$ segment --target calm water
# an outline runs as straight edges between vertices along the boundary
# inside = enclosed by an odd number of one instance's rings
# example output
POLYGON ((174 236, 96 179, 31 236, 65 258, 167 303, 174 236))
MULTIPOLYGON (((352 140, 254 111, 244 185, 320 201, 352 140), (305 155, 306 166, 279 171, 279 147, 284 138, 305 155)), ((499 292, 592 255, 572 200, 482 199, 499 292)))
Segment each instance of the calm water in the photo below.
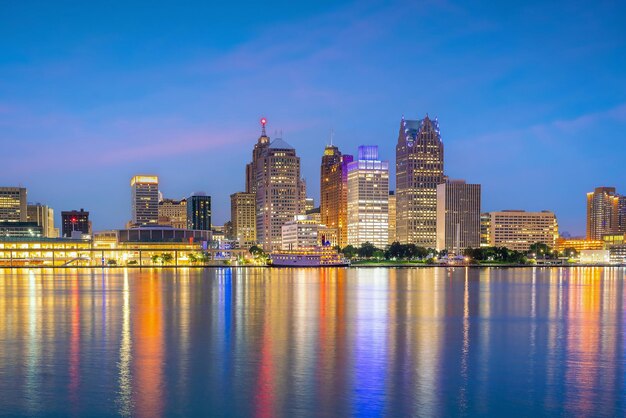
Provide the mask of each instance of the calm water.
POLYGON ((0 271, 0 415, 101 416, 231 416, 235 417, 324 416, 626 416, 624 269, 449 269, 427 269, 213 269, 76 271, 72 270, 0 271))

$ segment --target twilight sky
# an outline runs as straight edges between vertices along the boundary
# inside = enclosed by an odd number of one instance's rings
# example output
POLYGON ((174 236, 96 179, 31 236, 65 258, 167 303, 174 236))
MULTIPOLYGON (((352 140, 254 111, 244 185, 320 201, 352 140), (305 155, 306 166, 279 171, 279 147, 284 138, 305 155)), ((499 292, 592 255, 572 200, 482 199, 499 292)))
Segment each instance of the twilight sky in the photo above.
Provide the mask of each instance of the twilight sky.
POLYGON ((82 208, 90 211, 95 231, 123 226, 130 216, 129 177, 138 173, 158 174, 165 197, 180 198, 201 190, 213 196, 214 225, 230 219, 229 194, 243 190, 245 167, 260 131, 258 119, 266 115, 271 138, 278 129, 299 154, 310 194, 319 203, 319 162, 331 129, 335 130, 334 142, 344 153, 355 153, 359 144, 379 144, 381 157, 395 164, 395 151, 400 117, 438 116, 445 146, 445 172, 451 177, 483 184, 483 211, 513 208, 556 211, 562 231, 582 236, 585 229, 585 193, 600 185, 614 186, 626 194, 626 3, 617 1, 510 2, 476 1, 338 2, 325 1, 287 2, 118 2, 10 1, 0 2, 0 185, 22 185, 28 188, 29 201, 47 203, 57 211, 82 208))

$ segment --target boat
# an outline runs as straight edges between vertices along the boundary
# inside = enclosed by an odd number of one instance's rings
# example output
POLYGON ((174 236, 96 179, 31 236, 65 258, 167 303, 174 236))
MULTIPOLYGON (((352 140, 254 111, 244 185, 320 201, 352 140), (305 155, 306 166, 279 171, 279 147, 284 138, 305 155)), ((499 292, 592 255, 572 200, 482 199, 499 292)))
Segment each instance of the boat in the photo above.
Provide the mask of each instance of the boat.
POLYGON ((336 267, 349 266, 350 262, 335 250, 331 247, 314 247, 314 248, 295 250, 285 250, 272 252, 270 255, 270 265, 277 267, 336 267))

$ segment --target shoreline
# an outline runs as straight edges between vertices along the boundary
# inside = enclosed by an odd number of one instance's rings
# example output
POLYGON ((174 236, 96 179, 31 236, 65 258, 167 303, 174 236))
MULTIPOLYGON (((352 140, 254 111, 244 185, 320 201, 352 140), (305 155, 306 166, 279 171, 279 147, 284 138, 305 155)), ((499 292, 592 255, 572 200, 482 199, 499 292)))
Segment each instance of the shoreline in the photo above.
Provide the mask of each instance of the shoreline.
POLYGON ((592 267, 605 268, 625 268, 626 264, 583 264, 561 265, 540 265, 518 264, 491 264, 455 265, 433 264, 357 264, 354 265, 338 267, 328 266, 292 266, 294 267, 263 265, 213 265, 191 266, 174 265, 160 266, 43 266, 39 265, 31 266, 0 266, 0 271, 4 270, 25 269, 60 269, 64 270, 71 269, 100 269, 104 270, 123 269, 204 269, 227 268, 246 268, 301 269, 352 268, 363 268, 367 269, 376 268, 411 269, 438 268, 469 268, 473 269, 492 268, 584 268, 592 267))

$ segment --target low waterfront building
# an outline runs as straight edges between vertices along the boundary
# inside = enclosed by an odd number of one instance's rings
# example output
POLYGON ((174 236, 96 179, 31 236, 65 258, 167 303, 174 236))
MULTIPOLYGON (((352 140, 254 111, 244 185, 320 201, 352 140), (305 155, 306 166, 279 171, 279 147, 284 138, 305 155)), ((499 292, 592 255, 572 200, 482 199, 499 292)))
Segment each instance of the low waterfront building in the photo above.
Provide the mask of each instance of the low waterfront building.
POLYGON ((286 222, 282 227, 282 250, 295 250, 312 248, 318 245, 318 231, 320 224, 309 216, 305 215, 296 215, 293 220, 286 222))
POLYGON ((579 252, 583 250, 601 250, 605 248, 605 243, 601 240, 591 240, 583 238, 570 238, 558 237, 556 241, 554 249, 560 252, 566 249, 572 248, 579 252))
POLYGON ((609 250, 581 250, 579 260, 583 264, 609 264, 611 261, 610 254, 609 250))
POLYGON ((554 249, 558 233, 558 225, 556 217, 554 213, 546 210, 539 212, 527 212, 523 210, 504 210, 497 212, 490 212, 489 240, 491 246, 504 247, 518 251, 528 251, 531 245, 537 243, 545 244, 554 249))
POLYGON ((616 264, 622 264, 622 265, 626 264, 626 244, 614 244, 609 249, 610 258, 610 262, 616 264))

